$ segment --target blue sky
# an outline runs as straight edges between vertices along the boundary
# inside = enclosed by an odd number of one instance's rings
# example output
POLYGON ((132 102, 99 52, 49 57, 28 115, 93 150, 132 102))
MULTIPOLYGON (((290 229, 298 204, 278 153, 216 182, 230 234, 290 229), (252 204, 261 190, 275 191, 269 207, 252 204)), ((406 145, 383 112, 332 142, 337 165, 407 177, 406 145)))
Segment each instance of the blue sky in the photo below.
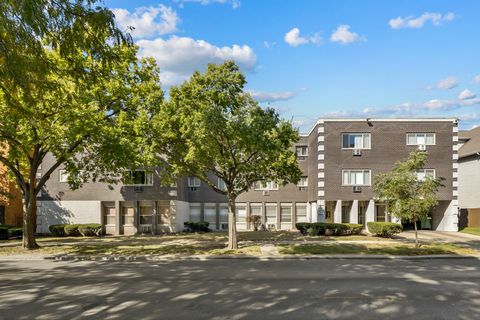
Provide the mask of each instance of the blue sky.
POLYGON ((480 43, 478 33, 480 29, 480 1, 351 1, 222 0, 121 1, 104 1, 114 12, 120 27, 134 26, 133 36, 140 48, 139 55, 154 56, 159 64, 164 88, 181 83, 196 69, 203 70, 208 62, 219 63, 226 59, 235 59, 246 75, 248 82, 247 89, 264 105, 274 106, 284 118, 293 119, 302 131, 307 131, 319 116, 373 117, 432 116, 455 116, 460 118, 462 129, 468 129, 480 123, 480 43))

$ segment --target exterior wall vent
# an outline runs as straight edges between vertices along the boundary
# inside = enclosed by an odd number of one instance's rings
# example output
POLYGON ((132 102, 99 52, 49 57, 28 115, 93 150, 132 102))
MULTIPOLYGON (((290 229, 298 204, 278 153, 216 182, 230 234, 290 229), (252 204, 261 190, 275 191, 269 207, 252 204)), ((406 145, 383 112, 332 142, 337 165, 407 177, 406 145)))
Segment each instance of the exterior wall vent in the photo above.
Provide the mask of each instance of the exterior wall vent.
POLYGON ((269 196, 270 195, 270 191, 268 190, 263 190, 262 194, 264 195, 262 196, 269 196))
POLYGON ((353 192, 356 193, 361 193, 362 189, 360 186, 353 186, 353 192))

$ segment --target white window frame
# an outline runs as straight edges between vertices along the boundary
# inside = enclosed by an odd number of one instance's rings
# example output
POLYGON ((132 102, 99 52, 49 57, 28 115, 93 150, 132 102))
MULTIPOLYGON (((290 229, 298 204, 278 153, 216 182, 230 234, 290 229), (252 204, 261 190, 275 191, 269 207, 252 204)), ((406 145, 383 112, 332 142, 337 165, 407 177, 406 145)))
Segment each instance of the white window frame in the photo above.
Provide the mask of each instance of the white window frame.
POLYGON ((350 132, 346 132, 342 134, 341 146, 343 150, 370 150, 371 148, 372 143, 371 139, 371 135, 370 133, 350 132), (343 143, 344 141, 344 136, 348 135, 346 136, 353 135, 361 135, 362 137, 361 142, 361 146, 349 147, 344 147, 343 143), (368 147, 364 147, 364 141, 366 136, 368 136, 369 144, 369 146, 368 147))
POLYGON ((308 146, 306 145, 296 145, 295 148, 295 152, 298 158, 299 157, 307 157, 309 152, 308 151, 308 146), (305 154, 299 154, 298 151, 300 148, 305 148, 306 152, 305 154))
POLYGON ((343 169, 341 178, 342 180, 342 186, 371 186, 372 181, 371 176, 372 178, 371 169, 343 169), (350 181, 351 173, 352 172, 358 172, 362 171, 364 175, 366 171, 367 173, 368 171, 369 182, 368 184, 364 183, 363 184, 359 184, 357 183, 353 184, 349 182, 345 183, 344 178, 346 172, 348 172, 348 178, 350 181))
POLYGON ((278 183, 277 183, 273 181, 258 181, 254 183, 254 190, 258 191, 275 190, 279 190, 279 188, 278 183), (261 183, 261 187, 260 188, 258 187, 257 186, 258 183, 261 183))
POLYGON ((63 183, 67 183, 68 181, 68 176, 69 176, 66 170, 64 169, 60 169, 58 170, 59 178, 59 182, 63 183))
POLYGON ((300 187, 308 187, 308 176, 302 176, 300 180, 298 181, 297 186, 300 187))
POLYGON ((133 183, 128 183, 124 185, 127 186, 153 186, 153 172, 148 172, 145 170, 141 170, 141 169, 139 170, 133 170, 127 171, 127 174, 130 175, 130 178, 133 182, 133 178, 132 173, 135 172, 145 172, 145 183, 138 184, 131 182, 133 183))
POLYGON ((411 132, 406 134, 406 145, 418 146, 419 145, 436 145, 436 134, 431 132, 411 132), (416 142, 412 144, 410 143, 409 142, 409 136, 412 136, 410 135, 415 135, 415 140, 416 142), (427 135, 433 135, 433 143, 427 143, 427 135), (418 143, 418 137, 423 135, 425 143, 423 144, 418 143))
POLYGON ((431 178, 435 179, 436 177, 436 170, 432 168, 426 168, 424 169, 420 169, 416 171, 417 179, 420 181, 424 181, 424 180, 427 175, 427 171, 429 171, 433 172, 433 177, 431 178), (423 173, 423 178, 420 178, 419 175, 421 173, 423 173))
POLYGON ((201 181, 198 177, 190 176, 192 177, 188 177, 188 187, 193 188, 197 188, 201 186, 201 181))

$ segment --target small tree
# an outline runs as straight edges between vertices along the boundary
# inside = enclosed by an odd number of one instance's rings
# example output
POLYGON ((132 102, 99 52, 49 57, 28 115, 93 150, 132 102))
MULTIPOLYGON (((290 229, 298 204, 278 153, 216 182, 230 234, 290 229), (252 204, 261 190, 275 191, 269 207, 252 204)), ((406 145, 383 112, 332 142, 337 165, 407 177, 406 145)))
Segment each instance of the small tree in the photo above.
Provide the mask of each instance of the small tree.
POLYGON ((261 226, 261 216, 257 215, 251 215, 247 217, 247 223, 252 225, 254 230, 254 231, 258 231, 260 226, 261 226))
POLYGON ((155 135, 158 139, 158 153, 166 154, 169 163, 174 174, 196 176, 218 193, 226 195, 228 203, 229 240, 228 249, 237 249, 235 202, 238 195, 250 189, 256 181, 274 180, 280 183, 297 182, 301 176, 296 157, 291 145, 298 140, 298 133, 289 122, 282 120, 272 108, 263 109, 243 90, 246 81, 236 64, 230 61, 220 65, 209 64, 206 73, 195 72, 189 80, 179 87, 173 87, 170 91, 170 99, 162 113, 158 115, 155 135), (224 188, 218 185, 216 179, 212 179, 212 174, 224 181, 224 188))
POLYGON ((424 167, 427 161, 427 153, 423 151, 412 151, 406 161, 396 163, 392 171, 385 173, 375 175, 373 187, 376 196, 378 200, 384 202, 387 206, 389 212, 394 216, 399 218, 404 221, 413 222, 415 231, 415 246, 418 247, 418 235, 416 222, 427 217, 429 212, 438 204, 437 194, 438 190, 442 185, 442 178, 436 178, 426 175, 424 179, 418 180, 417 172, 424 167))

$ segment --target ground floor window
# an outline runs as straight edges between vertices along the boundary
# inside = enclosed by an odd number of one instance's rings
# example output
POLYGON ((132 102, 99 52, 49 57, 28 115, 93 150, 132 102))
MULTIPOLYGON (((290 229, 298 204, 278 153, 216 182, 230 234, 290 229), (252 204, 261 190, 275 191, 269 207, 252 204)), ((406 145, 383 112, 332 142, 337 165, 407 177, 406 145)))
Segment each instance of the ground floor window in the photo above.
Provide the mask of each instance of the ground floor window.
POLYGON ((236 222, 245 223, 246 221, 246 207, 243 205, 237 205, 235 211, 236 209, 236 222))
POLYGON ((220 208, 219 213, 219 217, 220 229, 223 230, 227 230, 228 228, 228 209, 226 205, 221 205, 220 208))
POLYGON ((122 207, 122 225, 133 225, 134 223, 134 208, 132 207, 122 207))
POLYGON ((307 219, 307 205, 305 204, 296 204, 296 222, 308 222, 307 219))
POLYGON ((375 206, 375 221, 378 222, 386 222, 387 220, 386 210, 386 206, 382 204, 380 204, 375 206))
POLYGON ((190 221, 193 222, 200 222, 201 220, 201 206, 198 204, 194 205, 190 205, 190 221))
POLYGON ((262 206, 260 205, 251 205, 250 208, 250 215, 253 216, 258 216, 262 217, 262 206))
POLYGON ((152 207, 148 207, 144 206, 146 207, 140 207, 140 224, 151 225, 153 222, 153 209, 152 207))
POLYGON ((169 201, 160 201, 158 204, 157 209, 158 207, 157 220, 157 224, 168 224, 170 220, 170 205, 169 201))
POLYGON ((276 205, 267 205, 266 208, 266 222, 267 226, 272 224, 275 225, 276 225, 277 221, 277 209, 276 205))
POLYGON ((103 224, 106 225, 114 225, 116 224, 115 217, 115 207, 104 207, 104 211, 103 224))
POLYGON ((208 223, 211 225, 209 226, 214 228, 216 224, 216 207, 213 203, 213 205, 207 205, 205 206, 204 217, 204 221, 210 222, 208 223))
POLYGON ((292 209, 291 205, 281 205, 280 212, 280 219, 281 223, 287 223, 292 221, 292 209))

